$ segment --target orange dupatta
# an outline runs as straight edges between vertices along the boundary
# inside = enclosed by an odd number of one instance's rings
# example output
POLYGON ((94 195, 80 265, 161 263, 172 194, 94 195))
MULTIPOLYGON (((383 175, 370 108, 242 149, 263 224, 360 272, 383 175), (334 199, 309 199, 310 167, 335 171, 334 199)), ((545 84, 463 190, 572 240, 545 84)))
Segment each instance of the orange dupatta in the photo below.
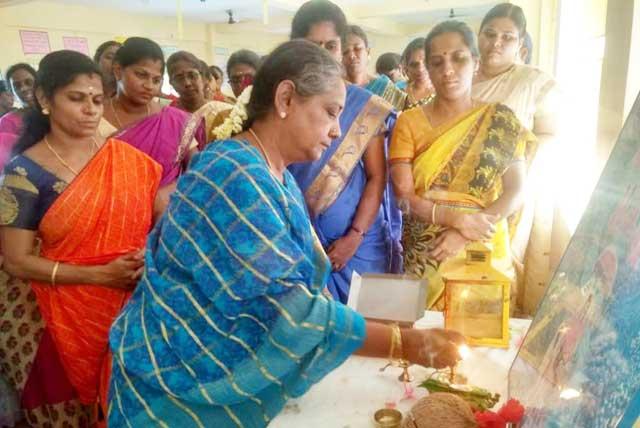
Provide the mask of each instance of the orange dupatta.
MULTIPOLYGON (((121 141, 110 139, 49 208, 39 225, 39 233, 42 240, 41 255, 47 259, 78 265, 95 265, 107 263, 124 254, 144 247, 147 235, 152 225, 153 206, 162 171, 161 166, 140 151, 121 141)), ((112 323, 129 297, 129 292, 101 286, 84 284, 55 286, 34 281, 31 285, 35 292, 40 309, 54 340, 64 367, 83 404, 96 403, 102 367, 108 354, 108 333, 112 323)))

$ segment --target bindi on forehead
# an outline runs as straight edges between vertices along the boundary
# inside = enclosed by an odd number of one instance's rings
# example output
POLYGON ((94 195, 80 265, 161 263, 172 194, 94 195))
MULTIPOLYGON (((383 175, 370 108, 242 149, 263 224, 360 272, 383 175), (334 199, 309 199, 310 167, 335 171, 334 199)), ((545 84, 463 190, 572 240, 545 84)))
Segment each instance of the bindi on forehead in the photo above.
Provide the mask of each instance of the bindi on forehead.
POLYGON ((73 94, 91 97, 103 95, 102 89, 94 86, 85 86, 81 87, 70 88, 66 93, 73 94))

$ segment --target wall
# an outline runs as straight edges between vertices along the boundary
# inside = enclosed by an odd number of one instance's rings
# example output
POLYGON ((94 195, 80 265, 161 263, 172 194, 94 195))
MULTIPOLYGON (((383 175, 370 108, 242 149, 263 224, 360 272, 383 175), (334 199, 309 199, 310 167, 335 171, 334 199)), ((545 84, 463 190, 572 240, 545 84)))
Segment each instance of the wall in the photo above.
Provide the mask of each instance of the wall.
MULTIPOLYGON (((262 55, 267 54, 278 45, 288 40, 289 34, 289 22, 283 23, 277 33, 265 31, 260 25, 238 24, 231 26, 224 24, 220 24, 213 26, 214 30, 213 42, 214 54, 217 47, 221 57, 223 49, 228 55, 239 49, 248 48, 253 50, 262 55)), ((410 37, 392 37, 385 35, 377 34, 367 31, 371 50, 371 56, 370 67, 371 71, 375 71, 375 62, 380 54, 387 52, 394 52, 401 53, 404 48, 412 38, 410 37)), ((222 61, 222 57, 213 60, 218 63, 222 61)))
MULTIPOLYGON (((190 51, 208 62, 223 65, 230 54, 241 48, 250 48, 263 55, 288 38, 289 20, 276 20, 268 31, 260 24, 242 23, 230 26, 226 24, 213 25, 200 22, 184 21, 182 38, 178 37, 177 18, 133 14, 110 9, 58 3, 42 0, 38 0, 0 8, 0 71, 5 69, 11 64, 23 60, 36 66, 42 55, 24 55, 21 48, 19 29, 48 31, 52 50, 63 49, 62 36, 80 36, 88 39, 91 55, 101 42, 117 37, 138 35, 154 39, 161 45, 190 51)), ((529 24, 529 30, 534 40, 534 62, 538 63, 548 72, 553 72, 554 50, 549 48, 555 44, 555 33, 547 28, 554 25, 553 20, 541 19, 541 14, 549 14, 553 12, 547 5, 558 0, 515 0, 525 11, 529 24), (543 40, 539 39, 540 34, 550 34, 543 40)), ((372 50, 370 68, 374 72, 375 62, 380 54, 392 51, 400 54, 409 41, 418 36, 425 36, 429 27, 413 36, 394 36, 368 31, 372 50)), ((474 28, 479 26, 479 22, 469 22, 474 28)))
POLYGON ((224 24, 214 26, 214 47, 225 48, 230 54, 239 49, 250 49, 261 55, 267 54, 278 45, 288 40, 288 34, 276 34, 264 32, 254 28, 250 28, 244 29, 238 24, 231 26, 224 24))
POLYGON ((636 52, 638 48, 637 43, 633 44, 634 33, 637 40, 637 28, 633 32, 633 25, 637 18, 640 6, 640 0, 609 0, 606 9, 606 35, 605 54, 602 69, 598 138, 598 159, 602 165, 606 161, 624 121, 629 108, 637 94, 629 91, 637 86, 638 57, 636 52))
POLYGON ((510 2, 521 7, 527 19, 527 30, 532 38, 534 47, 532 58, 532 63, 549 73, 554 74, 555 66, 555 62, 557 30, 557 0, 514 0, 510 2))
POLYGON ((0 8, 0 69, 5 70, 12 63, 24 61, 37 65, 42 55, 24 55, 22 51, 19 30, 23 29, 32 30, 48 31, 51 50, 63 49, 62 36, 79 36, 88 38, 90 52, 92 55, 100 43, 118 36, 143 36, 151 38, 164 46, 172 46, 190 51, 206 60, 211 60, 211 35, 205 23, 185 22, 182 40, 177 40, 177 19, 132 14, 108 9, 38 1, 0 8))
POLYGON ((635 0, 634 4, 629 53, 629 62, 624 109, 624 117, 626 118, 632 107, 640 91, 640 1, 635 0))

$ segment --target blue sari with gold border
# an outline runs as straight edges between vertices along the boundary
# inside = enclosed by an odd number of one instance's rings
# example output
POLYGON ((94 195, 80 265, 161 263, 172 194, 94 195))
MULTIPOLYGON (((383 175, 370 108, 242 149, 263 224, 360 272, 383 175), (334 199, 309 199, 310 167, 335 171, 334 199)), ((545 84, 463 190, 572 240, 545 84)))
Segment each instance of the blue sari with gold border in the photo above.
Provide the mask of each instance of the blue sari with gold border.
POLYGON ((404 111, 407 99, 407 93, 402 90, 385 75, 380 75, 369 82, 364 89, 366 89, 374 94, 379 96, 391 104, 396 111, 404 111))
MULTIPOLYGON (((333 242, 346 234, 351 225, 367 182, 367 178, 362 157, 371 138, 389 132, 395 122, 395 113, 390 104, 367 90, 353 85, 348 85, 345 107, 340 117, 341 137, 334 141, 317 162, 293 164, 289 168, 305 196, 313 225, 324 248, 328 248, 333 242)), ((348 297, 352 273, 378 273, 399 272, 401 263, 401 216, 393 198, 393 191, 388 183, 376 219, 369 229, 356 253, 343 269, 332 273, 327 286, 334 298, 344 303, 348 297)))
POLYGON ((210 145, 195 157, 189 170, 180 179, 167 211, 148 239, 144 274, 130 301, 112 327, 110 338, 113 358, 108 417, 109 427, 264 427, 283 407, 288 397, 298 397, 361 346, 365 333, 365 322, 361 316, 323 294, 329 270, 329 263, 309 222, 303 198, 292 176, 286 172, 284 184, 274 178, 257 149, 244 142, 229 140, 210 145))

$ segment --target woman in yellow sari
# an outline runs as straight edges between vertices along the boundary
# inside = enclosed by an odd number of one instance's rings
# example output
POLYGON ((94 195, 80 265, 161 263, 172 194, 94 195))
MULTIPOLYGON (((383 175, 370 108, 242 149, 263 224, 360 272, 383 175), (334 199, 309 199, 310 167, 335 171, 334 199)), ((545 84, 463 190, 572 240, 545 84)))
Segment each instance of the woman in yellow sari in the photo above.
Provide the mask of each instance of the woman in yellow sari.
POLYGON ((426 105, 410 109, 400 116, 393 134, 390 157, 392 179, 396 193, 405 208, 405 218, 403 236, 405 272, 429 279, 428 307, 442 308, 443 276, 455 258, 464 257, 465 244, 477 240, 490 240, 492 244, 492 258, 494 267, 513 278, 507 219, 521 204, 524 177, 527 143, 532 137, 509 108, 500 104, 486 104, 474 102, 470 96, 474 71, 477 66, 478 52, 473 33, 466 24, 456 21, 448 21, 435 26, 425 41, 425 56, 430 78, 436 91, 436 97, 426 105))

